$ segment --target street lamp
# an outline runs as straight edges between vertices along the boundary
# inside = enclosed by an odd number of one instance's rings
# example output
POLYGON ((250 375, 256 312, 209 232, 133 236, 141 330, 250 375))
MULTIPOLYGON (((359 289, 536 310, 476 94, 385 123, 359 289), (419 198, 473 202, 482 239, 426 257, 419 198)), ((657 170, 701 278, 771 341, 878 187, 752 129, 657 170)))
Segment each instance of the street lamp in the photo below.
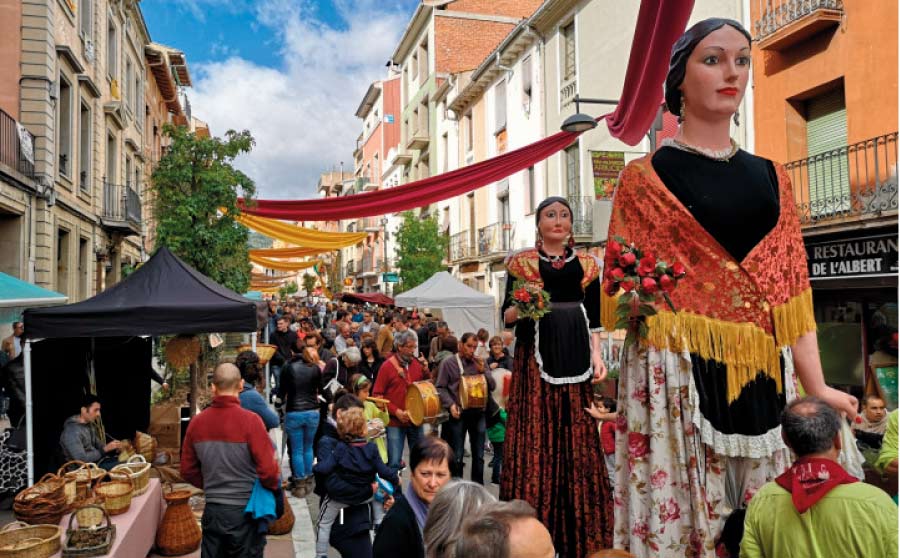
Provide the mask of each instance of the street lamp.
POLYGON ((575 114, 567 118, 563 123, 561 127, 563 131, 579 133, 593 129, 597 127, 597 121, 592 117, 586 114, 580 112, 580 103, 597 104, 617 105, 620 101, 606 99, 582 98, 576 94, 573 100, 576 107, 575 114))

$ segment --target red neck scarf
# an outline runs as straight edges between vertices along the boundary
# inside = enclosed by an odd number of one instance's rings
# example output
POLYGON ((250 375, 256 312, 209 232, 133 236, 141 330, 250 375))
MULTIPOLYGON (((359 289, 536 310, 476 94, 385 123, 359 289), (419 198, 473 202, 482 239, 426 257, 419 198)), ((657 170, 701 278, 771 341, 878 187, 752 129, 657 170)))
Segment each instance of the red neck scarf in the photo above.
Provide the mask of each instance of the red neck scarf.
POLYGON ((859 480, 846 472, 836 461, 828 459, 807 457, 798 460, 784 473, 774 480, 777 484, 792 494, 793 504, 800 514, 804 513, 829 492, 838 485, 854 483, 859 480))

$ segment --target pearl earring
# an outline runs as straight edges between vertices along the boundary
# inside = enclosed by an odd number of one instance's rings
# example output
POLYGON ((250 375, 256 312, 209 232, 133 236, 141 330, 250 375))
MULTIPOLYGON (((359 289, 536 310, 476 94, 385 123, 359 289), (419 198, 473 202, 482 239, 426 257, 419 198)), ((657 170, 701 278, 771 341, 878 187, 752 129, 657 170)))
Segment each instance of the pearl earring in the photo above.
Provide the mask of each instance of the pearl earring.
POLYGON ((735 112, 733 116, 733 119, 735 126, 740 126, 739 116, 740 118, 739 110, 735 112))
POLYGON ((685 112, 685 102, 684 97, 682 94, 681 99, 680 108, 678 118, 678 123, 680 124, 684 122, 686 113, 685 112))

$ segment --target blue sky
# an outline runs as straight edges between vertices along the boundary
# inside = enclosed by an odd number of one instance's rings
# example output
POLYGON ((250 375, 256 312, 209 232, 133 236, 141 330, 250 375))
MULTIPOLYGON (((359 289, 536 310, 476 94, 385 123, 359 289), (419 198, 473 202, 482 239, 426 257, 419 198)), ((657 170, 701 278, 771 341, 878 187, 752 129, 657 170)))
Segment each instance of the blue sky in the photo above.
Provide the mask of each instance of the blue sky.
POLYGON ((188 89, 194 116, 208 122, 214 135, 221 135, 229 129, 248 129, 257 141, 255 151, 239 160, 237 165, 256 181, 259 198, 294 199, 314 196, 317 176, 342 162, 349 164, 362 123, 353 115, 371 81, 385 77, 385 63, 396 46, 419 0, 144 0, 140 3, 152 40, 185 51, 194 86, 188 89))

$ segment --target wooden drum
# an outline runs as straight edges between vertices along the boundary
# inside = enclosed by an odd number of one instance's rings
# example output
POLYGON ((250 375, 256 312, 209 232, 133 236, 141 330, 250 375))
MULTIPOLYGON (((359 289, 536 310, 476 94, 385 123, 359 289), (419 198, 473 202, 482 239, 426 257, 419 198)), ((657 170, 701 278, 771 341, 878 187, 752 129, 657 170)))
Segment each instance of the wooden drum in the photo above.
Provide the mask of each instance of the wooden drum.
POLYGON ((419 381, 408 386, 406 396, 406 410, 409 414, 412 424, 416 426, 420 426, 424 423, 432 424, 436 423, 442 410, 438 393, 434 384, 428 381, 419 381))
POLYGON ((464 375, 460 377, 459 390, 459 397, 462 410, 477 409, 485 409, 487 405, 488 392, 488 384, 484 374, 478 374, 474 375, 464 375))

